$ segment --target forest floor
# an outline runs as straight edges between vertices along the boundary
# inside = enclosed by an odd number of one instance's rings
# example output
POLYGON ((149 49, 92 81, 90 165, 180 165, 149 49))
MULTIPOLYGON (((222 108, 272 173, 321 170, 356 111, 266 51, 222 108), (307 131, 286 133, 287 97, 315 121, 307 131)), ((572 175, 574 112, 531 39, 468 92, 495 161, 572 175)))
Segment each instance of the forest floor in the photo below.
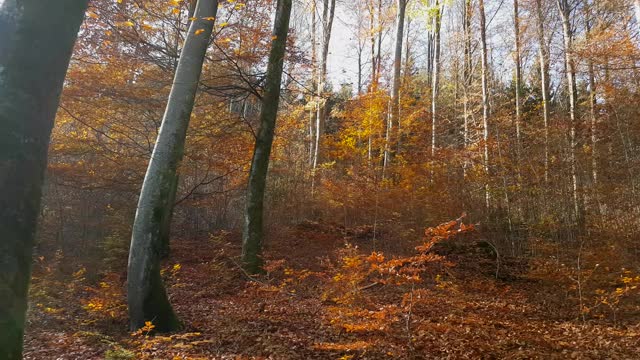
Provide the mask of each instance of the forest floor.
MULTIPOLYGON (((25 346, 25 359, 372 359, 637 359, 640 355, 640 324, 638 319, 614 324, 610 321, 589 319, 583 322, 578 318, 576 304, 557 295, 563 291, 519 269, 500 279, 495 278, 495 262, 472 247, 462 247, 465 251, 451 251, 446 260, 452 266, 436 265, 435 276, 418 284, 407 285, 375 284, 355 287, 358 294, 349 301, 334 301, 329 294, 335 291, 340 259, 346 236, 359 248, 350 252, 371 253, 372 245, 365 235, 331 226, 310 223, 272 233, 268 246, 268 274, 252 279, 242 272, 237 264, 239 236, 232 234, 223 234, 202 239, 176 241, 166 267, 165 275, 172 302, 186 329, 178 334, 149 336, 143 332, 133 335, 127 332, 122 285, 123 275, 91 287, 73 285, 74 280, 56 285, 58 289, 44 290, 43 277, 36 276, 25 346)), ((383 249, 388 254, 410 252, 416 244, 404 248, 396 244, 383 249)), ((507 265, 516 268, 526 266, 515 262, 507 265)))

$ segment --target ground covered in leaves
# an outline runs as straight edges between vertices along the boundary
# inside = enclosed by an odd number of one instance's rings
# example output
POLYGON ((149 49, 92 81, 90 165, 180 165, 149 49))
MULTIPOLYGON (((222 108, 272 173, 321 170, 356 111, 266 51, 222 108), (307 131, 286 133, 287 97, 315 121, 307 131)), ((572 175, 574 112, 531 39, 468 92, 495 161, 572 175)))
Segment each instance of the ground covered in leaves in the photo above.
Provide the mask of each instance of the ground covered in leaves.
POLYGON ((239 238, 236 234, 223 233, 201 239, 175 241, 171 258, 166 262, 164 272, 172 302, 186 327, 181 333, 152 335, 153 324, 134 334, 127 332, 123 274, 109 274, 98 280, 88 279, 82 268, 63 281, 44 258, 37 264, 31 298, 30 318, 25 341, 25 359, 456 359, 569 359, 635 359, 640 353, 640 325, 637 311, 618 315, 614 322, 610 317, 589 315, 583 319, 568 291, 548 284, 529 271, 530 264, 504 260, 495 279, 496 263, 492 253, 470 239, 449 239, 459 245, 440 244, 418 270, 409 274, 389 270, 407 265, 392 259, 411 252, 418 243, 401 246, 371 242, 370 229, 345 229, 335 226, 307 223, 272 234, 269 244, 267 274, 251 279, 237 264, 239 238))

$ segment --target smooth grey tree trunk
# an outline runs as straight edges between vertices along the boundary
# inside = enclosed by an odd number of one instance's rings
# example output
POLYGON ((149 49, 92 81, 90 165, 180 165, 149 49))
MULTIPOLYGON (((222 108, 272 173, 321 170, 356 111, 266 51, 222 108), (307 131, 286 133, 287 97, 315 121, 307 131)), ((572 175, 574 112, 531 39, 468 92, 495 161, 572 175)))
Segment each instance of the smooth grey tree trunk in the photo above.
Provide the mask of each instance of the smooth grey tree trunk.
POLYGON ((0 360, 17 360, 22 358, 22 346, 35 233, 40 206, 43 180, 47 162, 48 147, 61 92, 75 41, 89 0, 61 0, 53 4, 40 0, 6 0, 0 8, 0 234, 0 360))
POLYGON ((640 0, 634 0, 634 6, 635 14, 636 18, 637 26, 640 27, 640 0))
POLYGON ((134 221, 128 268, 128 299, 130 322, 130 329, 135 330, 141 328, 148 321, 152 321, 157 331, 166 332, 178 329, 180 324, 169 302, 160 273, 160 259, 164 250, 162 237, 163 231, 168 232, 166 221, 170 221, 173 204, 172 194, 174 193, 177 180, 177 169, 182 159, 187 130, 195 98, 205 56, 211 35, 218 5, 218 0, 198 0, 195 12, 195 19, 190 25, 180 57, 171 91, 157 139, 143 184, 134 221))
POLYGON ((567 85, 569 101, 570 131, 569 157, 571 173, 572 189, 572 195, 574 211, 574 220, 578 223, 581 217, 579 203, 576 156, 577 138, 576 122, 577 100, 576 71, 576 67, 573 55, 573 33, 570 22, 572 14, 570 5, 567 0, 557 0, 557 4, 561 15, 564 43, 564 48, 566 69, 567 85))
MULTIPOLYGON (((471 0, 465 0, 464 8, 463 31, 464 41, 463 88, 463 126, 464 148, 467 149, 470 144, 470 122, 471 114, 469 100, 469 94, 473 80, 472 56, 471 35, 471 29, 472 7, 471 0)), ((465 161, 463 165, 463 173, 466 178, 468 165, 468 161, 465 161)))
MULTIPOLYGON (((591 144, 591 158, 593 189, 593 195, 596 205, 596 210, 599 214, 600 210, 599 191, 598 187, 599 183, 598 160, 598 136, 597 129, 598 125, 596 91, 596 78, 593 60, 590 59, 587 61, 589 85, 589 99, 591 144)), ((588 0, 584 3, 583 7, 585 19, 585 36, 588 43, 592 40, 592 27, 593 25, 591 5, 588 0)))
MULTIPOLYGON (((318 91, 315 89, 317 76, 317 13, 316 15, 317 7, 317 0, 311 0, 311 56, 312 78, 312 83, 314 94, 318 91)), ((315 168, 314 161, 316 153, 316 128, 317 104, 317 99, 314 95, 313 103, 315 108, 308 110, 310 111, 309 152, 310 150, 309 159, 309 164, 314 170, 315 168)))
POLYGON ((544 175, 545 183, 549 182, 549 99, 549 52, 547 47, 547 43, 544 30, 545 22, 542 7, 542 0, 536 0, 537 33, 539 48, 539 57, 541 76, 541 87, 543 111, 544 137, 544 175))
POLYGON ((269 163, 280 99, 280 89, 292 5, 292 0, 278 0, 274 25, 272 46, 270 52, 265 83, 265 89, 262 99, 262 106, 260 114, 260 127, 256 140, 250 172, 248 184, 246 208, 243 231, 242 264, 244 269, 250 274, 255 274, 261 271, 262 265, 261 253, 264 233, 263 225, 264 211, 264 199, 269 163))
POLYGON ((439 0, 435 0, 435 4, 436 10, 435 9, 434 26, 434 42, 433 61, 432 84, 432 138, 431 155, 434 160, 437 147, 436 139, 437 140, 436 130, 437 126, 437 107, 439 91, 440 69, 440 53, 441 37, 440 32, 441 28, 442 10, 440 6, 439 0))
POLYGON ((313 162, 312 193, 314 192, 315 182, 315 172, 318 166, 320 153, 320 142, 326 120, 326 99, 323 99, 324 89, 326 85, 327 71, 327 66, 330 42, 335 15, 336 0, 324 0, 322 23, 322 39, 319 69, 317 83, 317 107, 315 141, 313 162))
POLYGON ((522 67, 521 62, 521 46, 520 21, 519 4, 518 0, 513 0, 514 14, 514 49, 515 77, 515 117, 516 139, 516 166, 518 174, 518 182, 520 182, 521 172, 520 174, 522 145, 521 124, 521 99, 522 77, 521 73, 522 67))
POLYGON ((394 144, 397 139, 397 128, 400 116, 400 96, 401 78, 402 56, 405 17, 408 0, 397 0, 396 31, 393 62, 393 80, 391 92, 391 110, 387 128, 387 132, 384 159, 384 166, 385 170, 390 164, 394 154, 394 144))
POLYGON ((489 101, 488 78, 488 63, 486 33, 486 20, 484 0, 479 0, 480 35, 481 45, 481 63, 482 67, 481 71, 482 91, 483 123, 483 128, 484 168, 487 179, 485 185, 485 204, 488 210, 490 204, 489 173, 490 169, 489 148, 489 101))

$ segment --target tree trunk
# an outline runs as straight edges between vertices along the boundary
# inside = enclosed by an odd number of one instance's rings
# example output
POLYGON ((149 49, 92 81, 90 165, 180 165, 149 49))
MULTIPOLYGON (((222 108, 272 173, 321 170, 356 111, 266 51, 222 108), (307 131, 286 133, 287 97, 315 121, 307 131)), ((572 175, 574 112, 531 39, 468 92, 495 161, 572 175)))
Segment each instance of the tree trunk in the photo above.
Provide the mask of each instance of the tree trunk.
POLYGON ((401 79, 402 53, 404 33, 404 26, 406 9, 408 0, 397 0, 396 32, 394 53, 393 70, 393 79, 391 95, 391 109, 387 132, 387 143, 385 153, 385 165, 389 165, 394 154, 394 144, 397 138, 396 129, 398 125, 400 116, 400 95, 401 79))
POLYGON ((322 44, 320 60, 320 67, 318 75, 318 83, 317 88, 318 100, 318 104, 316 126, 315 152, 314 156, 313 169, 317 169, 319 158, 319 147, 321 137, 326 120, 326 102, 323 98, 324 89, 326 85, 328 53, 335 13, 335 4, 336 0, 324 0, 323 17, 322 21, 323 31, 322 44))
POLYGON ((66 73, 78 31, 84 15, 88 0, 60 0, 53 6, 40 0, 5 0, 0 9, 0 24, 3 30, 0 40, 0 190, 0 284, 0 359, 17 360, 22 358, 22 343, 35 235, 50 137, 66 73))
MULTIPOLYGON (((471 34, 471 23, 472 11, 471 0, 465 0, 463 26, 464 38, 464 42, 463 87, 464 94, 463 95, 463 115, 464 119, 463 130, 464 144, 465 150, 470 144, 470 138, 469 129, 470 131, 469 120, 470 116, 469 112, 469 96, 468 94, 470 90, 472 82, 472 77, 471 34)), ((466 174, 467 163, 465 160, 464 173, 466 174)))
MULTIPOLYGON (((312 77, 312 89, 316 95, 317 90, 315 87, 317 76, 317 13, 316 15, 317 7, 317 0, 311 0, 311 14, 312 18, 311 23, 311 55, 312 77)), ((309 163, 311 167, 315 169, 314 161, 316 152, 316 139, 315 135, 317 130, 315 127, 316 124, 317 108, 310 109, 310 137, 309 142, 310 152, 309 163)), ((317 107, 318 98, 314 95, 314 106, 317 107)))
POLYGON ((580 213, 578 193, 576 154, 577 139, 576 128, 576 117, 577 95, 575 70, 576 68, 572 53, 573 49, 573 34, 570 23, 571 15, 571 9, 567 0, 557 0, 557 4, 561 15, 563 32, 565 56, 567 84, 569 103, 570 129, 570 142, 569 157, 571 172, 572 190, 574 217, 574 221, 579 222, 580 218, 580 213))
POLYGON ((439 89, 440 67, 440 52, 441 38, 440 34, 441 24, 441 10, 439 0, 435 0, 435 5, 436 9, 434 21, 434 40, 433 63, 432 86, 432 139, 431 155, 434 159, 437 146, 436 143, 437 108, 439 89))
MULTIPOLYGON (((596 85, 594 65, 593 60, 589 59, 588 62, 589 94, 590 125, 591 135, 591 157, 593 189, 593 194, 596 204, 596 211, 599 211, 598 176, 598 164, 597 160, 598 154, 597 149, 598 135, 597 137, 596 90, 596 85)), ((591 16, 591 5, 589 1, 585 1, 584 7, 586 38, 589 43, 591 40, 592 23, 591 16)))
POLYGON ((371 81, 371 90, 375 92, 376 86, 376 82, 377 78, 376 73, 377 68, 375 47, 376 43, 375 28, 375 14, 376 14, 374 5, 372 0, 370 0, 369 5, 369 15, 370 19, 369 28, 370 33, 371 57, 372 66, 371 81))
POLYGON ((485 185, 485 204, 488 209, 490 205, 489 172, 490 171, 489 156, 489 104, 488 81, 488 60, 487 53, 486 30, 486 18, 485 13, 484 0, 479 0, 480 29, 482 54, 481 55, 482 67, 481 71, 482 89, 483 119, 483 131, 484 153, 484 165, 486 177, 487 177, 485 185))
POLYGON ((539 46, 539 57, 541 76, 541 87, 543 112, 544 134, 544 175, 545 183, 549 182, 549 59, 546 39, 544 33, 544 17, 542 7, 542 0, 536 0, 537 30, 537 34, 539 46))
POLYGON ((522 85, 521 66, 520 34, 520 28, 519 5, 518 0, 513 0, 514 12, 514 25, 515 45, 514 59, 515 67, 515 116, 516 138, 516 166, 518 173, 518 181, 520 181, 521 151, 522 153, 521 124, 521 89, 522 85))
POLYGON ((170 215, 173 210, 174 199, 171 199, 177 179, 177 169, 182 159, 188 126, 195 98, 205 56, 214 23, 211 19, 217 15, 218 0, 198 0, 195 13, 195 18, 190 27, 182 50, 162 123, 143 184, 133 227, 128 268, 128 299, 131 330, 139 329, 148 321, 152 321, 158 331, 164 332, 176 330, 180 324, 170 305, 160 274, 160 257, 163 249, 162 236, 163 229, 162 224, 170 215))
POLYGON ((242 266, 248 273, 253 274, 260 272, 262 265, 261 253, 263 238, 263 206, 269 162, 280 98, 280 89, 292 4, 292 0, 278 0, 274 26, 272 46, 269 57, 266 80, 260 116, 260 129, 257 136, 250 172, 248 184, 247 201, 243 231, 242 266))
POLYGON ((640 0, 634 0, 634 4, 635 14, 638 28, 639 26, 640 28, 640 0))

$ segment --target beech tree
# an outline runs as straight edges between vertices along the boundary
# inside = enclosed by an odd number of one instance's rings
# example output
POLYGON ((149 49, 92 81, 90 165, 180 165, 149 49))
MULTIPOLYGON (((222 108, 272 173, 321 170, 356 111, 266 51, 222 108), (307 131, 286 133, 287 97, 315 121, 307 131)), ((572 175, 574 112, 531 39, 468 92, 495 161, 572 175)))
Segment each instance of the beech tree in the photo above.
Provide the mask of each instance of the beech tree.
POLYGON ((574 219, 578 223, 580 216, 578 186, 578 178, 576 158, 577 136, 577 119, 576 115, 578 103, 576 77, 576 66, 573 54, 573 31, 571 22, 573 5, 567 0, 557 0, 557 5, 561 16, 564 44, 564 48, 566 80, 569 105, 569 118, 570 122, 569 137, 569 157, 571 176, 572 199, 573 203, 574 219))
POLYGON ((393 62, 393 79, 391 91, 391 108, 390 115, 388 119, 386 134, 386 141, 384 157, 384 165, 385 169, 389 165, 394 153, 394 149, 396 138, 396 134, 400 119, 400 96, 401 78, 402 54, 406 8, 409 0, 397 0, 396 29, 393 62))
MULTIPOLYGON (((489 153, 489 97, 488 78, 489 74, 488 55, 486 32, 486 18, 484 0, 479 0, 478 4, 479 8, 480 30, 481 54, 481 71, 482 93, 482 108, 483 132, 484 168, 488 178, 490 174, 489 153)), ((488 181, 485 184, 485 204, 488 209, 490 206, 490 193, 488 181)))
MULTIPOLYGON (((318 168, 320 149, 320 142, 326 120, 327 113, 326 108, 326 99, 323 98, 326 84, 327 74, 327 68, 329 49, 335 15, 336 0, 323 0, 323 11, 321 24, 322 28, 322 33, 320 50, 319 69, 317 69, 317 98, 316 102, 317 106, 317 111, 315 128, 314 151, 312 168, 314 171, 318 168)), ((314 181, 312 184, 312 193, 314 186, 314 181)), ((315 181, 315 173, 313 178, 315 181)))
POLYGON ((22 343, 32 262, 32 255, 41 198, 41 191, 46 167, 49 142, 63 84, 78 31, 83 19, 88 0, 60 0, 53 6, 39 0, 6 0, 0 8, 0 84, 0 190, 0 293, 0 359, 17 360, 22 358, 22 343))
POLYGON ((146 321, 152 321, 158 331, 172 331, 180 328, 180 323, 173 311, 167 296, 160 273, 160 259, 164 248, 162 238, 163 228, 170 219, 173 209, 177 179, 177 170, 183 156, 186 134, 193 107, 204 60, 213 28, 218 6, 218 0, 198 0, 193 20, 189 28, 180 57, 162 123, 143 183, 133 227, 128 266, 128 303, 131 329, 135 330, 144 326, 146 321))
POLYGON ((273 32, 273 37, 265 82, 265 90, 262 96, 262 106, 260 114, 260 128, 257 135, 249 177, 243 233, 242 261, 244 269, 250 274, 254 274, 260 271, 262 266, 261 252, 264 234, 263 228, 264 208, 264 197, 269 163, 280 99, 280 90, 292 4, 292 0, 278 0, 273 32))

